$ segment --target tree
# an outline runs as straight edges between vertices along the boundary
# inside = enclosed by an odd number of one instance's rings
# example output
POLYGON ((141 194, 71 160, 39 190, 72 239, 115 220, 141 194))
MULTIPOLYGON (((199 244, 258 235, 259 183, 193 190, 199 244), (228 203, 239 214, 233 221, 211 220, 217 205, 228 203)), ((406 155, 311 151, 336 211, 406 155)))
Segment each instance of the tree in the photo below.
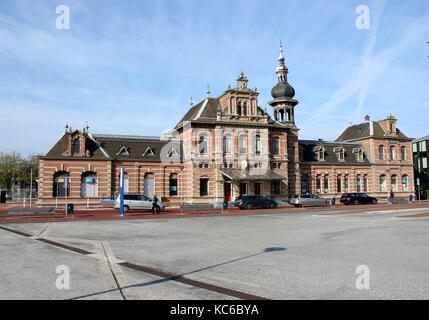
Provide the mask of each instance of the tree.
POLYGON ((32 177, 34 186, 34 180, 38 175, 38 161, 36 155, 30 155, 27 159, 23 157, 20 153, 16 152, 12 152, 8 153, 4 152, 0 152, 0 188, 4 189, 9 190, 15 185, 20 185, 21 187, 30 186, 30 173, 33 168, 33 175, 32 177))

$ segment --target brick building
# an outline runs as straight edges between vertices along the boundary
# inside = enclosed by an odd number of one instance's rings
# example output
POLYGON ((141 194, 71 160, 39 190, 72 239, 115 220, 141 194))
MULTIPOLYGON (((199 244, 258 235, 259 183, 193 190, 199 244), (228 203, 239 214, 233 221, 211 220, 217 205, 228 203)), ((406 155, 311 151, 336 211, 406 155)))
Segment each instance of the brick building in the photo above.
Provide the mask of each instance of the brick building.
POLYGON ((238 76, 236 88, 229 88, 215 99, 208 96, 198 104, 190 104, 190 108, 172 131, 161 137, 152 137, 90 134, 88 127, 80 131, 67 127, 63 136, 46 155, 39 158, 39 204, 48 205, 67 202, 97 204, 103 199, 111 199, 118 192, 120 167, 125 167, 125 191, 161 197, 163 201, 172 203, 219 202, 225 199, 229 201, 242 194, 265 195, 278 200, 287 200, 290 195, 303 192, 318 193, 325 197, 339 196, 343 192, 365 192, 372 195, 384 197, 391 189, 399 195, 407 196, 413 187, 413 164, 410 138, 406 137, 396 126, 396 120, 392 115, 381 121, 371 121, 367 115, 364 123, 347 127, 335 142, 298 140, 298 129, 295 123, 295 111, 298 101, 294 99, 295 90, 287 81, 288 72, 281 47, 277 71, 277 83, 271 91, 273 100, 268 103, 272 109, 272 116, 258 104, 258 91, 248 87, 248 81, 243 72, 238 76))

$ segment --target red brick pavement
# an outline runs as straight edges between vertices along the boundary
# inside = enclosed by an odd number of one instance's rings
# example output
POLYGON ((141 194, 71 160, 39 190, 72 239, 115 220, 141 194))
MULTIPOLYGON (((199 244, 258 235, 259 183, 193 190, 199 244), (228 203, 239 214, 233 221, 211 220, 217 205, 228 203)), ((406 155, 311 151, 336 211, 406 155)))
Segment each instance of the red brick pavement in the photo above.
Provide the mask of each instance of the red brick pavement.
POLYGON ((75 214, 66 216, 64 209, 58 209, 52 214, 8 214, 6 207, 0 207, 0 223, 33 222, 58 222, 90 220, 112 220, 145 219, 178 218, 227 215, 232 216, 261 214, 294 213, 330 211, 325 213, 320 213, 317 215, 337 215, 356 214, 374 210, 383 211, 395 209, 416 208, 429 208, 429 204, 415 204, 411 205, 407 204, 389 205, 382 204, 350 206, 338 205, 332 208, 331 207, 303 208, 288 207, 273 209, 240 210, 233 208, 223 212, 220 209, 216 211, 211 211, 187 212, 181 213, 179 209, 168 209, 155 216, 151 212, 140 210, 133 210, 127 213, 124 217, 120 217, 118 210, 108 208, 86 209, 75 209, 75 214))

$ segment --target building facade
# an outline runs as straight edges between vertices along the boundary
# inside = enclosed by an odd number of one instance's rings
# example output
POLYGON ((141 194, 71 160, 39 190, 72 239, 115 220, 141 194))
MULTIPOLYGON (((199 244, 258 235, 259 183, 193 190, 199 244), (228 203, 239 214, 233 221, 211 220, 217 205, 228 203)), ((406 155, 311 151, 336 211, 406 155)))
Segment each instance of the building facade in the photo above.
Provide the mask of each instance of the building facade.
POLYGON ((90 133, 88 127, 82 130, 73 130, 68 127, 62 137, 45 156, 39 157, 39 205, 50 205, 66 202, 96 204, 105 199, 111 199, 118 193, 120 168, 125 168, 125 192, 146 194, 150 197, 155 194, 168 204, 231 201, 240 195, 265 195, 277 200, 286 200, 292 195, 298 193, 317 193, 324 197, 337 197, 346 192, 363 192, 384 198, 390 190, 407 197, 413 186, 413 162, 410 138, 406 137, 396 126, 397 121, 392 115, 381 121, 373 121, 367 116, 364 123, 348 127, 334 142, 299 140, 295 116, 298 101, 294 99, 295 90, 288 82, 288 71, 281 47, 277 70, 277 83, 271 90, 272 99, 269 103, 273 116, 259 106, 257 89, 248 88, 248 80, 243 72, 239 75, 235 89, 230 87, 217 98, 208 97, 195 105, 191 102, 189 109, 172 131, 161 137, 99 135, 90 133))
POLYGON ((412 148, 414 164, 415 190, 419 199, 425 200, 429 199, 429 171, 428 167, 429 149, 428 150, 429 142, 429 136, 425 136, 412 142, 412 148))

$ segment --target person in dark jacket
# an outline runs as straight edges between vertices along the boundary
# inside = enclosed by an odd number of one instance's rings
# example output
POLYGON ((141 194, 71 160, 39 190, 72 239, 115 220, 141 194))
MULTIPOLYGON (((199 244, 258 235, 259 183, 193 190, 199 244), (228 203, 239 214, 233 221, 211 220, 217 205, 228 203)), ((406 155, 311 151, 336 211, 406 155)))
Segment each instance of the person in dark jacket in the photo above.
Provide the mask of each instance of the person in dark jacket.
POLYGON ((156 194, 153 199, 153 203, 152 208, 151 210, 153 214, 159 214, 160 210, 160 208, 158 204, 158 200, 159 201, 157 197, 156 198, 156 194))

